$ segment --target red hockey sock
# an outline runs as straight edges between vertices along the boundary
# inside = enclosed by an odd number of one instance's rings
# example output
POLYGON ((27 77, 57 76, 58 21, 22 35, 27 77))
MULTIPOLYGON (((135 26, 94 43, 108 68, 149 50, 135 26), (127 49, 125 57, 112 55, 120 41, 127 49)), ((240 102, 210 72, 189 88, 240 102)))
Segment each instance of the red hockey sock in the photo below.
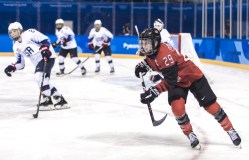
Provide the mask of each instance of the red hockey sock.
POLYGON ((207 107, 205 107, 205 110, 209 113, 214 116, 214 117, 220 124, 225 131, 227 131, 231 129, 232 128, 233 128, 232 124, 229 119, 225 112, 220 106, 217 102, 214 102, 214 103, 207 107))
POLYGON ((171 105, 172 111, 174 115, 175 116, 178 123, 178 124, 182 130, 185 135, 190 135, 188 134, 192 132, 192 124, 191 126, 189 118, 185 111, 185 100, 182 98, 172 101, 171 105))

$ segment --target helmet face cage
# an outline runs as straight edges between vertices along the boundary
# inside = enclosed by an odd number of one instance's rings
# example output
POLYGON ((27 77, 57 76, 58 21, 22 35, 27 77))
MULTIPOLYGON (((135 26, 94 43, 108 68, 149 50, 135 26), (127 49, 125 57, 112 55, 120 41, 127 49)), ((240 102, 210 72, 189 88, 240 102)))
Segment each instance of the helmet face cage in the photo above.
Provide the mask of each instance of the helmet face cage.
POLYGON ((157 29, 153 28, 148 28, 150 29, 146 29, 140 34, 139 39, 139 48, 141 52, 145 55, 149 55, 148 56, 152 55, 156 53, 158 48, 159 48, 161 40, 160 33, 157 29))
POLYGON ((64 25, 64 20, 62 19, 58 19, 55 21, 56 29, 60 30, 64 25))
POLYGON ((59 23, 56 24, 56 29, 60 30, 64 25, 65 24, 59 23))
POLYGON ((158 20, 155 20, 154 24, 154 28, 158 29, 160 31, 163 29, 164 25, 164 24, 160 19, 156 19, 158 20))
POLYGON ((95 31, 98 32, 100 29, 101 25, 99 24, 94 24, 95 31))
POLYGON ((158 43, 156 42, 155 42, 152 40, 148 38, 143 38, 145 39, 140 39, 139 42, 139 47, 141 52, 145 55, 150 55, 154 54, 157 50, 156 46, 155 48, 155 43, 158 43))
POLYGON ((102 25, 102 24, 101 20, 95 20, 94 25, 95 30, 97 33, 100 29, 102 25))

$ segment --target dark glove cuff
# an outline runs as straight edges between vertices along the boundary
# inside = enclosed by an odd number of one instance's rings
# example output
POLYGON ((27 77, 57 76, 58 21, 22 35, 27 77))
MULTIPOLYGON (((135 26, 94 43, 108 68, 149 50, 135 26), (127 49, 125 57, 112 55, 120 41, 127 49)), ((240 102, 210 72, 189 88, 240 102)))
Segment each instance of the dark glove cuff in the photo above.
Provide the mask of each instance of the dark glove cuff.
POLYGON ((38 49, 42 51, 45 50, 49 50, 49 45, 47 44, 42 44, 40 48, 38 49))

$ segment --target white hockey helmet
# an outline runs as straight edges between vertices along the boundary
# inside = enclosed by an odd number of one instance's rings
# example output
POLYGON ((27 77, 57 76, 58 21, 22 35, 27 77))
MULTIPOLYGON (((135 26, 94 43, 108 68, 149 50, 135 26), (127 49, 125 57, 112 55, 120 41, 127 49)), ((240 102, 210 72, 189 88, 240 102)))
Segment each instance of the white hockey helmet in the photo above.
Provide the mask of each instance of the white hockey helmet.
POLYGON ((158 20, 157 18, 154 22, 154 28, 158 29, 160 31, 163 29, 164 25, 163 21, 158 18, 158 20))
POLYGON ((101 20, 95 20, 94 23, 94 27, 96 32, 98 32, 100 29, 102 24, 101 20))
POLYGON ((8 32, 9 32, 14 29, 19 29, 21 32, 23 29, 22 25, 18 22, 12 22, 14 23, 10 23, 8 27, 8 32))
POLYGON ((18 40, 20 37, 21 33, 23 30, 23 29, 22 25, 18 22, 12 22, 14 23, 10 23, 8 27, 8 31, 10 38, 14 40, 18 40))
POLYGON ((62 19, 57 19, 55 22, 55 24, 64 24, 64 20, 62 19))
POLYGON ((102 23, 101 20, 95 20, 94 25, 100 25, 101 27, 102 23))

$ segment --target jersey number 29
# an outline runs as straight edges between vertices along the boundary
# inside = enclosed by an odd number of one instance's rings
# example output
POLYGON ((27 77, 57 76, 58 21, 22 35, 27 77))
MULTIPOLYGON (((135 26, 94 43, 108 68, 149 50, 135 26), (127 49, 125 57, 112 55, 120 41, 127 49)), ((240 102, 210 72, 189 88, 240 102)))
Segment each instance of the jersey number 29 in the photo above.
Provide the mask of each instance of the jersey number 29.
POLYGON ((168 66, 171 64, 174 64, 174 62, 173 58, 170 54, 168 55, 167 56, 163 58, 165 62, 165 65, 168 66))

